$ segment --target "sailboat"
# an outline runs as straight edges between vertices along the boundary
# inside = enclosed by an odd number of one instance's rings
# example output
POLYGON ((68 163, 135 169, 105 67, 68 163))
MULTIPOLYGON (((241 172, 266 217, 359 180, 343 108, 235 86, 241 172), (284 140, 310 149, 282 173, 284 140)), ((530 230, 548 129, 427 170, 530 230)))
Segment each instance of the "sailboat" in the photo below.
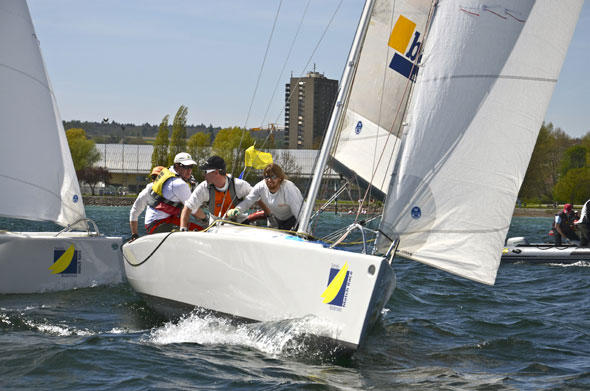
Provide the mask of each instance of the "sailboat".
POLYGON ((84 206, 65 133, 45 67, 26 1, 22 0, 1 0, 0 5, 0 109, 2 141, 0 145, 0 177, 3 184, 0 199, 0 215, 11 218, 53 222, 65 228, 59 232, 20 232, 0 231, 0 293, 28 293, 63 290, 122 282, 123 274, 121 250, 122 238, 102 236, 95 224, 86 218, 84 206))
MULTIPOLYGON (((494 285, 503 245, 515 203, 541 123, 575 27, 583 1, 557 2, 552 0, 488 1, 375 0, 366 1, 341 81, 338 97, 317 162, 298 234, 217 223, 204 232, 172 233, 146 236, 123 246, 125 270, 129 283, 159 311, 172 315, 198 307, 247 320, 264 322, 291 319, 314 319, 307 332, 335 342, 349 351, 357 349, 389 300, 396 283, 391 261, 397 254, 484 284, 494 285), (309 239, 312 211, 326 165, 356 176, 387 196, 373 254, 346 252, 309 239)), ((361 224, 354 224, 347 229, 366 230, 361 224)))

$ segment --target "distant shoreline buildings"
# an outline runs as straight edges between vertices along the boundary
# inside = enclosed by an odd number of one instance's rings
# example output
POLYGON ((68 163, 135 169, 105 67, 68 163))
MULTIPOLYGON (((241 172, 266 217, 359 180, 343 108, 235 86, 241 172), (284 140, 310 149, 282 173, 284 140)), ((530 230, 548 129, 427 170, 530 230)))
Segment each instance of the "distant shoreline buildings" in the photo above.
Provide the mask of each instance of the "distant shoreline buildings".
MULTIPOLYGON (((153 146, 148 144, 143 145, 127 144, 96 144, 95 146, 100 155, 100 159, 93 165, 96 167, 103 167, 107 169, 111 175, 110 183, 114 186, 127 188, 130 193, 137 193, 148 183, 148 175, 152 168, 151 158, 153 150, 153 146)), ((289 158, 292 162, 292 168, 296 168, 296 172, 289 172, 289 167, 285 167, 287 171, 286 175, 304 178, 309 178, 313 173, 313 169, 318 152, 318 150, 269 149, 267 151, 271 153, 274 160, 280 164, 282 160, 289 158)), ((329 175, 334 178, 339 177, 336 173, 330 170, 329 175)), ((237 176, 240 173, 233 173, 237 176)))

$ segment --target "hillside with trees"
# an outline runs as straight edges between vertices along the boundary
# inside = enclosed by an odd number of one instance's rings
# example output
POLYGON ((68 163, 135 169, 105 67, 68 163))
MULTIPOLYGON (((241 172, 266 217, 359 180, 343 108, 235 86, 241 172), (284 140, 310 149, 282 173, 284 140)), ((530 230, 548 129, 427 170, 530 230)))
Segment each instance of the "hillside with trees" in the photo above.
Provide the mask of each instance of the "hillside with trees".
POLYGON ((590 198, 590 132, 580 139, 570 137, 561 128, 554 128, 553 123, 542 124, 537 140, 524 180, 519 193, 519 198, 523 201, 531 203, 564 203, 581 204, 590 198))
MULTIPOLYGON (((78 128, 84 129, 88 137, 98 143, 121 143, 123 139, 126 144, 144 144, 149 143, 145 140, 155 138, 159 130, 159 126, 146 123, 142 125, 138 125, 127 123, 120 123, 105 118, 105 121, 99 122, 77 121, 78 120, 67 121, 63 121, 64 129, 78 128)), ((201 124, 199 125, 186 125, 186 131, 188 137, 198 132, 207 133, 213 138, 221 128, 208 125, 201 124)))
MULTIPOLYGON (((100 122, 64 121, 64 128, 68 130, 68 140, 76 168, 81 173, 86 173, 90 184, 96 176, 109 174, 82 171, 91 165, 98 155, 94 147, 95 143, 153 144, 152 165, 170 166, 177 151, 188 151, 198 163, 203 162, 212 152, 225 158, 230 172, 233 168, 234 162, 242 162, 244 150, 249 146, 255 144, 258 149, 283 148, 283 133, 266 130, 250 129, 243 132, 243 128, 235 127, 224 128, 204 125, 186 125, 188 108, 181 104, 170 125, 170 115, 165 115, 158 126, 146 123, 142 125, 122 124, 106 119, 100 122), (240 155, 236 157, 234 152, 241 144, 240 155)), ((573 138, 551 123, 542 124, 518 198, 524 202, 536 204, 566 203, 581 204, 590 198, 590 131, 581 138, 573 138)), ((194 174, 201 180, 202 173, 196 168, 194 174)))

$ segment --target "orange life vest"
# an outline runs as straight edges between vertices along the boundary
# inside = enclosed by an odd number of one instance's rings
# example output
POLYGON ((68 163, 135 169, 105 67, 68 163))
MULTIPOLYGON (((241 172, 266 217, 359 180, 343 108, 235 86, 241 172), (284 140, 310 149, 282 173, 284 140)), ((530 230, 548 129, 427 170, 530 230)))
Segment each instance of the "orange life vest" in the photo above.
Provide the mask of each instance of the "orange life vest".
POLYGON ((208 206, 209 212, 215 216, 222 217, 226 212, 228 210, 235 207, 242 199, 238 198, 236 193, 235 186, 234 178, 228 176, 227 179, 229 181, 228 188, 224 191, 218 191, 213 184, 208 186, 209 190, 209 201, 208 206))

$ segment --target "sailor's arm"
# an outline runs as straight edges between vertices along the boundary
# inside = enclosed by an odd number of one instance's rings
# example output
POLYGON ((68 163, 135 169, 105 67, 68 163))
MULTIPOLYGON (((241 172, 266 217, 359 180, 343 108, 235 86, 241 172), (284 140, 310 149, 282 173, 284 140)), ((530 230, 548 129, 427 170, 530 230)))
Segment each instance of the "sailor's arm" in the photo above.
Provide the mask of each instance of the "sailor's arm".
POLYGON ((180 226, 181 230, 185 230, 188 229, 189 222, 190 216, 193 210, 185 205, 181 213, 180 222, 180 226))
POLYGON ((562 230, 560 224, 561 223, 561 219, 556 219, 555 226, 555 230, 563 237, 565 237, 565 235, 562 230))
POLYGON ((192 214, 198 219, 203 220, 207 218, 207 216, 201 207, 200 207, 192 214))
POLYGON ((148 204, 149 197, 149 193, 151 189, 151 184, 148 184, 139 194, 135 201, 130 210, 130 228, 132 236, 132 240, 138 236, 138 220, 140 215, 145 209, 148 204))
POLYGON ((270 216, 271 214, 271 212, 268 206, 261 200, 260 200, 256 202, 259 207, 263 210, 266 216, 270 216))
POLYGON ((205 194, 206 188, 200 184, 190 195, 184 203, 183 209, 181 213, 180 222, 180 228, 188 229, 189 224, 190 216, 194 212, 195 217, 199 219, 205 219, 206 215, 200 206, 203 202, 203 197, 205 194))

